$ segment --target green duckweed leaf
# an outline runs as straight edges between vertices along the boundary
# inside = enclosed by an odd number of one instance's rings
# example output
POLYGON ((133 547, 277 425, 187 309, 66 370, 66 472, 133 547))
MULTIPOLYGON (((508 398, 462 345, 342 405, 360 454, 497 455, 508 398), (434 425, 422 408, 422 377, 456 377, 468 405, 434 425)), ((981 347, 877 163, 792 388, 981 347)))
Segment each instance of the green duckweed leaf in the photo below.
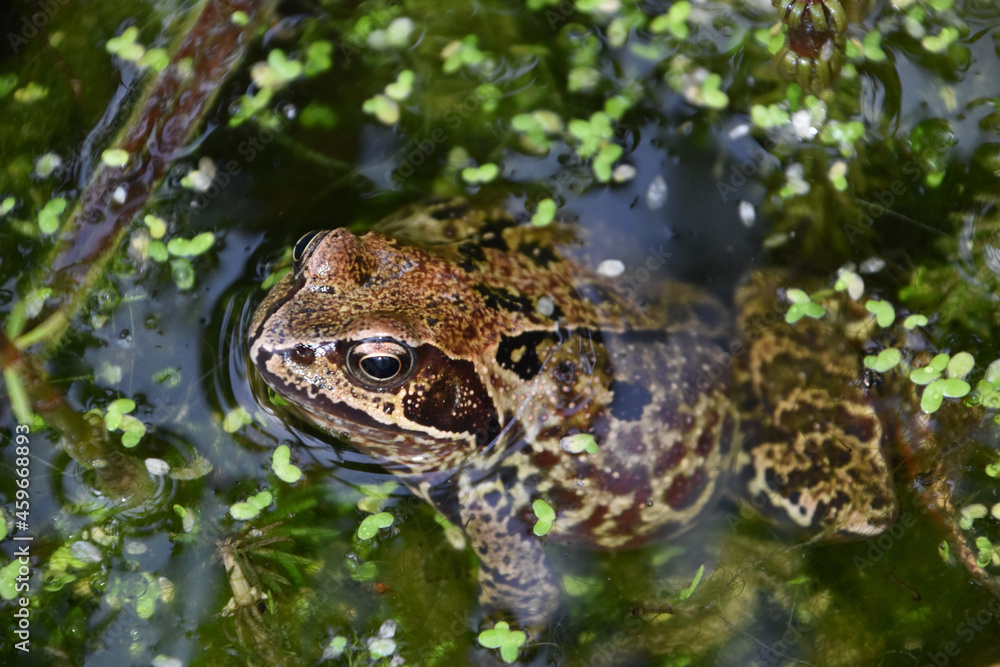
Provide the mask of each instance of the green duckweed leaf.
POLYGON ((1000 359, 998 359, 989 364, 984 375, 984 379, 997 389, 1000 389, 1000 359))
POLYGON ((230 513, 233 518, 237 520, 244 521, 252 519, 260 514, 260 509, 248 502, 243 501, 233 504, 230 508, 230 513))
POLYGON ((162 48, 153 48, 146 51, 139 59, 138 64, 141 67, 147 67, 157 72, 161 72, 169 66, 170 60, 168 52, 162 48))
POLYGON ((407 99, 412 91, 415 75, 411 69, 401 71, 394 83, 388 84, 385 88, 385 94, 389 97, 395 100, 400 101, 407 99))
POLYGON ((302 476, 302 470, 290 462, 290 448, 286 445, 281 445, 272 453, 272 468, 277 476, 283 481, 287 483, 293 483, 299 480, 302 476))
POLYGON ((856 301, 860 298, 864 290, 864 281, 862 277, 853 271, 841 269, 834 287, 835 291, 847 291, 850 298, 856 301))
POLYGON ((941 372, 929 366, 925 366, 911 371, 909 376, 911 381, 918 385, 926 385, 939 378, 941 372))
POLYGON ((937 384, 937 379, 926 386, 921 397, 921 408, 926 414, 931 414, 937 410, 941 405, 943 401, 943 394, 940 385, 937 384))
POLYGON ((940 390, 945 397, 952 398, 961 398, 965 396, 971 391, 971 387, 965 380, 956 378, 951 378, 947 379, 941 379, 935 380, 933 384, 940 383, 940 390))
POLYGON ((825 309, 820 304, 810 301, 803 303, 793 303, 786 314, 785 319, 787 323, 793 324, 804 317, 809 317, 815 319, 821 319, 826 313, 825 309))
POLYGON ((790 121, 790 117, 787 111, 776 104, 764 105, 756 104, 751 106, 751 118, 755 126, 767 129, 787 125, 790 121))
POLYGON ((244 407, 236 407, 228 412, 223 419, 222 426, 224 431, 228 433, 234 433, 244 426, 252 423, 252 416, 244 407))
POLYGON ((719 74, 713 73, 708 75, 702 85, 701 89, 704 106, 715 109, 724 109, 728 106, 729 100, 728 96, 721 89, 722 78, 719 74))
POLYGON ((332 68, 332 56, 333 44, 329 41, 315 41, 309 45, 305 58, 305 63, 303 66, 303 74, 308 77, 315 76, 332 68))
POLYGON ((971 529, 975 520, 983 518, 987 516, 988 511, 986 506, 982 504, 972 504, 961 509, 960 529, 967 530, 971 529))
POLYGON ((136 406, 135 402, 133 400, 126 398, 120 398, 109 403, 106 409, 108 413, 112 413, 125 414, 130 413, 135 410, 136 406))
POLYGON ((865 305, 866 309, 875 315, 877 323, 884 328, 891 326, 895 319, 895 311, 892 305, 886 301, 868 300, 865 305))
POLYGON ((525 632, 517 630, 511 630, 507 622, 500 621, 491 629, 481 632, 478 637, 479 644, 487 648, 500 649, 501 658, 507 663, 512 663, 517 659, 519 648, 528 640, 525 632))
POLYGON ((880 373, 885 373, 898 365, 901 359, 901 354, 899 350, 895 348, 885 348, 877 355, 869 355, 865 357, 864 362, 865 367, 880 373))
POLYGON ((135 447, 146 433, 146 428, 145 424, 135 417, 126 414, 121 416, 121 421, 118 427, 122 432, 122 443, 124 447, 129 448, 135 447))
POLYGON ((270 51, 268 55, 267 63, 277 75, 283 83, 293 80, 303 73, 303 65, 296 60, 287 58, 284 52, 280 49, 275 48, 270 51))
POLYGON ((14 100, 20 103, 29 104, 45 99, 49 93, 49 88, 35 82, 30 82, 24 86, 14 91, 13 96, 14 100))
POLYGON ((681 41, 688 38, 690 32, 686 22, 691 12, 691 4, 686 0, 680 0, 673 4, 667 13, 656 17, 650 22, 649 29, 654 34, 661 34, 669 32, 681 41))
POLYGON ((211 248, 214 243, 215 238, 213 233, 207 231, 197 235, 191 239, 187 239, 180 237, 171 238, 167 245, 167 249, 170 254, 177 257, 193 257, 204 253, 211 248))
POLYGON ((557 208, 556 202, 550 198, 545 198, 538 203, 536 211, 531 219, 532 224, 539 227, 548 225, 554 220, 557 208))
POLYGON ((536 536, 543 536, 547 534, 551 528, 556 517, 555 512, 547 502, 541 499, 537 499, 532 504, 532 508, 538 520, 535 524, 533 531, 536 536))
POLYGON ((67 204, 66 198, 58 197, 47 202, 38 215, 38 222, 40 231, 45 234, 54 234, 58 229, 60 215, 65 211, 67 204))
POLYGON ((974 358, 970 353, 962 351, 955 354, 948 362, 945 371, 945 375, 950 378, 956 378, 960 379, 965 378, 974 366, 974 358))
POLYGON ((273 495, 266 489, 248 498, 248 502, 259 510, 263 510, 271 504, 273 500, 273 495))
POLYGON ((166 234, 166 221, 162 218, 149 214, 144 217, 144 223, 149 230, 150 236, 154 239, 160 239, 166 234))
POLYGON ((597 454, 598 448, 595 438, 592 434, 580 433, 561 438, 559 443, 561 448, 568 453, 577 454, 585 452, 593 454, 597 454))
POLYGON ((20 565, 18 558, 14 558, 9 564, 0 569, 0 597, 7 600, 12 600, 18 596, 16 579, 19 575, 19 569, 20 565))
POLYGON ((393 515, 388 512, 381 512, 377 514, 367 516, 362 522, 357 530, 357 536, 363 540, 368 540, 374 537, 380 529, 391 526, 394 521, 393 515))
POLYGON ((141 59, 145 52, 144 47, 136 42, 138 35, 138 30, 135 26, 131 26, 124 31, 120 36, 109 39, 106 44, 106 48, 107 52, 118 56, 124 60, 135 62, 141 59))
POLYGON ((922 38, 921 43, 924 48, 933 53, 941 53, 947 50, 949 46, 957 40, 959 36, 959 30, 953 26, 944 26, 937 35, 927 35, 922 38))
POLYGON ((808 303, 812 301, 809 295, 802 290, 797 288, 790 288, 786 290, 786 298, 793 304, 808 303))
POLYGON ((595 175, 600 182, 607 182, 611 178, 613 164, 620 158, 623 153, 623 149, 620 145, 613 143, 609 143, 600 149, 599 153, 594 159, 592 168, 595 175))
POLYGON ((129 157, 129 153, 123 149, 113 148, 111 149, 107 149, 102 152, 101 159, 104 164, 110 167, 122 168, 128 163, 129 157))
POLYGON ((380 637, 372 640, 368 646, 369 651, 373 659, 378 660, 382 658, 388 657, 395 653, 397 646, 395 641, 390 638, 380 637))
POLYGON ((552 521, 556 518, 556 514, 552 507, 543 499, 536 499, 532 504, 533 511, 539 519, 552 521))
POLYGON ((931 361, 928 365, 939 373, 944 372, 950 359, 949 355, 945 353, 938 353, 931 361))
POLYGON ((175 258, 170 261, 172 278, 180 290, 187 290, 193 288, 195 281, 195 273, 190 261, 185 258, 175 258))
POLYGON ((363 102, 362 107, 363 112, 374 116, 382 123, 386 125, 393 125, 400 119, 400 111, 398 103, 394 100, 383 94, 378 94, 373 97, 368 99, 363 102))
POLYGON ((885 52, 881 49, 882 35, 878 30, 873 30, 866 34, 862 42, 862 51, 866 59, 872 62, 881 62, 887 59, 885 52))
POLYGON ((461 173, 463 180, 471 184, 482 184, 492 182, 499 174, 499 167, 493 163, 486 163, 478 167, 470 167, 463 169, 461 173))
POLYGON ((169 252, 166 246, 162 241, 153 239, 149 244, 148 249, 149 257, 155 261, 161 263, 166 262, 169 258, 169 252))

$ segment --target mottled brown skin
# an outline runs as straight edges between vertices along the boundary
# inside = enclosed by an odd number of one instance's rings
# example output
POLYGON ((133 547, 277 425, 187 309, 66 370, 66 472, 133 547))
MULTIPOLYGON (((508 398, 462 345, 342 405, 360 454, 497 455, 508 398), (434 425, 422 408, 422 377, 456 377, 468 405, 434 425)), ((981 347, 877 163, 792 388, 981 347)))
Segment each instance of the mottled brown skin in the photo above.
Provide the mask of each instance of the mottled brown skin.
MULTIPOLYGON (((795 348, 801 343, 768 330, 739 355, 730 346, 739 343, 729 309, 693 287, 672 282, 641 304, 630 300, 586 263, 566 259, 580 248, 572 228, 558 225, 543 229, 518 224, 501 210, 453 203, 407 210, 360 238, 341 228, 299 242, 294 269, 267 296, 252 321, 250 355, 265 381, 319 426, 347 437, 464 529, 480 559, 481 600, 486 610, 508 613, 524 627, 541 627, 558 607, 559 591, 533 527, 532 501, 542 498, 558 512, 548 539, 571 539, 601 548, 624 548, 685 527, 719 494, 720 480, 738 461, 750 490, 813 531, 871 534, 885 527, 893 512, 877 416, 858 391, 842 399, 819 390, 791 395, 831 373, 795 348), (559 440, 574 434, 593 434, 598 453, 568 453, 559 440), (811 362, 805 372, 784 372, 776 390, 761 376, 787 363, 811 362)), ((740 298, 748 314, 761 307, 748 287, 740 298)), ((822 334, 811 333, 810 344, 825 345, 822 334)))
POLYGON ((747 352, 737 357, 735 382, 750 409, 744 413, 746 441, 738 461, 748 494, 766 497, 767 502, 757 505, 819 537, 865 537, 880 534, 895 521, 897 505, 884 452, 894 435, 888 419, 864 385, 862 366, 855 342, 860 343, 868 315, 859 305, 836 297, 823 302, 828 314, 821 320, 805 318, 792 327, 780 321, 785 309, 774 299, 781 283, 776 275, 752 274, 736 293, 737 325, 747 352))

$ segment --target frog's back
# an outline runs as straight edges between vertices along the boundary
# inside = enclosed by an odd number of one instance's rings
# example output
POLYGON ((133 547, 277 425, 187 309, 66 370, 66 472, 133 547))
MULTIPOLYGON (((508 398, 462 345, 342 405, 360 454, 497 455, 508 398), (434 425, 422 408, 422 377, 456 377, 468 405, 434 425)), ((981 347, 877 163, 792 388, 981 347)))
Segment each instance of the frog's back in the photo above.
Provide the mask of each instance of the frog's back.
POLYGON ((513 317, 514 325, 483 350, 489 389, 505 427, 492 449, 473 463, 484 479, 496 474, 526 522, 532 501, 541 498, 557 509, 558 517, 550 534, 611 548, 640 543, 651 535, 686 526, 716 495, 719 470, 726 469, 739 429, 739 414, 729 398, 729 365, 725 356, 732 329, 730 313, 716 300, 692 286, 679 283, 662 284, 653 297, 641 303, 612 279, 599 274, 576 230, 556 226, 544 229, 519 224, 499 213, 472 221, 462 208, 437 210, 438 219, 405 217, 408 232, 431 242, 428 247, 454 258, 487 298, 487 307, 513 317), (596 453, 580 449, 587 435, 594 438, 596 453))

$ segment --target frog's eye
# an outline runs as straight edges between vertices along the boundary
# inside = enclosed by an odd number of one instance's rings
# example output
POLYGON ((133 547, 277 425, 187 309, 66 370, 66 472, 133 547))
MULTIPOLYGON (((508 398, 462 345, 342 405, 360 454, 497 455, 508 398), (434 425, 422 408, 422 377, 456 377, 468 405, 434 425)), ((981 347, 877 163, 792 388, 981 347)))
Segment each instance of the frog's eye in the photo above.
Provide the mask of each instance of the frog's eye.
POLYGON ((347 352, 347 368, 352 379, 364 386, 372 388, 384 388, 398 384, 407 377, 414 366, 415 354, 410 347, 390 339, 370 339, 355 344, 347 352))
POLYGON ((299 269, 299 264, 303 259, 311 243, 321 232, 320 230, 314 230, 307 233, 300 238, 293 247, 292 256, 296 271, 299 269))

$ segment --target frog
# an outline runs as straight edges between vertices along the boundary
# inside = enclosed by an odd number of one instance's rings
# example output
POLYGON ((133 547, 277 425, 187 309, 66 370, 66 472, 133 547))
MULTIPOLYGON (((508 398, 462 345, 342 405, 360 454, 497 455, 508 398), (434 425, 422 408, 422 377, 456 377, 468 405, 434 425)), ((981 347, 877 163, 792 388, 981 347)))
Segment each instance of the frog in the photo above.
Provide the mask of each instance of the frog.
POLYGON ((542 632, 560 607, 563 592, 546 556, 546 545, 566 542, 601 550, 628 549, 680 534, 728 493, 750 498, 763 513, 812 539, 876 536, 894 523, 896 506, 886 448, 890 433, 873 393, 864 386, 857 345, 829 325, 784 322, 779 276, 753 272, 736 288, 730 302, 698 286, 669 279, 639 292, 622 283, 620 262, 600 255, 605 245, 585 238, 582 226, 565 221, 539 227, 497 205, 454 200, 407 207, 359 236, 344 228, 308 233, 293 247, 293 268, 264 296, 250 323, 248 355, 263 380, 307 421, 367 454, 464 532, 479 560, 479 605, 483 615, 507 619, 532 632, 542 632), (538 502, 555 511, 545 536, 536 534, 538 502))

